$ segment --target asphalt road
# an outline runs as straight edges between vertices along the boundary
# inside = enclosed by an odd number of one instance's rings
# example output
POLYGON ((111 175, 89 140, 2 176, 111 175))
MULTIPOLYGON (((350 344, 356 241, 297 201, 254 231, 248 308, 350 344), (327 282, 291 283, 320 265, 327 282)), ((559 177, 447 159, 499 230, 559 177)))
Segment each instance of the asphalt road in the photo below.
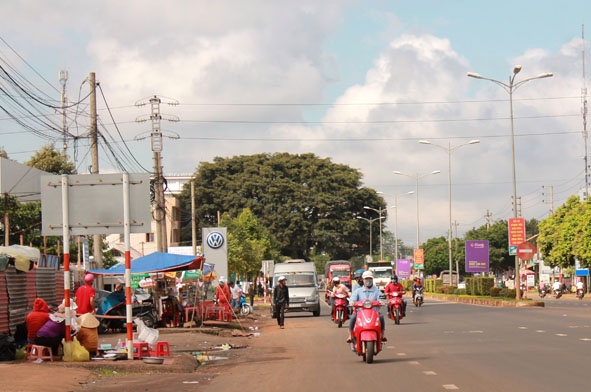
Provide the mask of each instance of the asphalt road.
POLYGON ((591 348, 591 300, 573 301, 546 298, 546 307, 499 308, 430 301, 420 308, 409 305, 406 318, 397 326, 387 319, 386 335, 389 339, 384 350, 376 356, 374 364, 367 364, 352 352, 344 341, 347 335, 346 327, 340 329, 330 321, 328 306, 323 305, 321 317, 312 317, 307 314, 287 314, 284 330, 266 334, 261 341, 261 354, 259 359, 239 366, 226 375, 221 374, 207 387, 206 391, 223 391, 244 389, 244 379, 253 380, 258 391, 276 391, 347 390, 432 391, 460 390, 467 391, 558 391, 588 391, 589 377, 588 359, 591 348))

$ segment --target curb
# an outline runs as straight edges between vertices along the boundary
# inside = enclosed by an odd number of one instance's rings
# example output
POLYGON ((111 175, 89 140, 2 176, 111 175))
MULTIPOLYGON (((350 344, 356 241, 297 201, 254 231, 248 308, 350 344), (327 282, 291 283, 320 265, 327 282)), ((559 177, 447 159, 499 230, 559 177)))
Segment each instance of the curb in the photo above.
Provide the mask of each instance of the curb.
POLYGON ((531 300, 523 301, 509 301, 500 299, 496 299, 472 297, 463 297, 442 295, 440 296, 425 296, 425 298, 436 300, 440 300, 448 302, 464 303, 465 304, 477 305, 493 307, 545 307, 545 303, 542 301, 535 301, 531 300))

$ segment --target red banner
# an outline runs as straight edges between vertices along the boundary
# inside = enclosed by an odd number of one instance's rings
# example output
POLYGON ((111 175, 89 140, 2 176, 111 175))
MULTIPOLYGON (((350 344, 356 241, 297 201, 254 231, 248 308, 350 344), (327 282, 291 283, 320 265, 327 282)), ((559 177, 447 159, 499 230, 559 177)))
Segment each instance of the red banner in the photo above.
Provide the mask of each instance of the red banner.
POLYGON ((509 218, 508 223, 508 241, 510 247, 516 247, 520 245, 526 241, 525 218, 509 218))
POLYGON ((422 249, 414 249, 414 269, 424 269, 424 250, 422 249))

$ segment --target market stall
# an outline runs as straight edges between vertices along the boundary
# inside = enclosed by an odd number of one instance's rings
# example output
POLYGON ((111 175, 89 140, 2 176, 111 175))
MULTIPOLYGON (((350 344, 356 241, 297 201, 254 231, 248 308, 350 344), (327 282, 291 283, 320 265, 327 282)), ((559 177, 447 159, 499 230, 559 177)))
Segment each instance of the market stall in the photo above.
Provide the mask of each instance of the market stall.
MULTIPOLYGON (((204 277, 213 275, 214 265, 205 263, 205 258, 201 255, 182 255, 159 252, 154 253, 135 259, 131 261, 132 290, 139 288, 149 295, 149 301, 154 304, 158 318, 162 326, 179 326, 184 322, 188 321, 185 316, 185 307, 195 308, 205 299, 204 288, 200 288, 200 282, 204 282, 204 277)), ((90 273, 101 275, 123 276, 126 268, 122 265, 117 265, 110 268, 101 270, 89 270, 90 273)))

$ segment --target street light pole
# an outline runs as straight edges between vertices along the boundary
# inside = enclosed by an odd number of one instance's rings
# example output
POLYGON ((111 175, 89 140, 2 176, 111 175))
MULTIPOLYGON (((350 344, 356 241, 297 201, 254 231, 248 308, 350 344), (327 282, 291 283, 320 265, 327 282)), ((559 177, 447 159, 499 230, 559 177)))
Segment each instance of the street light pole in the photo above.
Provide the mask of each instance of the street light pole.
MULTIPOLYGON (((449 210, 448 246, 449 269, 450 277, 450 286, 453 285, 452 262, 453 258, 452 253, 452 188, 451 165, 451 160, 452 152, 464 146, 474 144, 480 143, 480 140, 472 140, 466 143, 462 144, 452 147, 449 141, 447 147, 437 144, 431 142, 427 140, 420 140, 419 143, 431 145, 442 149, 447 152, 448 156, 448 188, 449 210)), ((458 283, 459 281, 459 265, 456 259, 456 271, 458 275, 458 283)))
MULTIPOLYGON (((510 108, 511 145, 512 153, 512 166, 513 188, 513 207, 514 217, 518 218, 517 205, 516 173, 515 154, 514 129, 513 100, 513 92, 520 86, 527 82, 532 80, 545 78, 553 76, 553 73, 543 73, 533 77, 525 79, 515 83, 515 77, 521 70, 522 66, 519 65, 514 66, 512 75, 510 75, 508 84, 495 79, 485 77, 477 73, 468 72, 467 76, 478 79, 488 80, 500 86, 509 94, 510 108)), ((517 255, 515 255, 515 280, 516 298, 521 299, 521 293, 519 271, 519 259, 517 255)))
MULTIPOLYGON (((397 224, 397 218, 398 204, 397 199, 399 195, 394 195, 394 205, 395 206, 391 207, 395 209, 395 221, 394 234, 395 254, 395 262, 397 262, 398 258, 398 245, 397 224)), ((406 193, 404 194, 413 194, 416 192, 414 191, 410 191, 406 193)))
POLYGON ((369 222, 370 232, 369 251, 370 258, 371 257, 373 257, 372 244, 372 226, 373 222, 379 219, 381 220, 381 218, 370 219, 359 216, 355 217, 358 219, 366 220, 365 221, 369 222))
POLYGON ((380 228, 380 260, 383 260, 383 248, 382 229, 382 218, 383 220, 382 213, 383 210, 380 206, 379 209, 372 208, 368 206, 364 206, 364 209, 371 210, 379 214, 378 215, 378 216, 380 228))
POLYGON ((419 223, 419 195, 418 188, 419 180, 427 176, 434 174, 439 174, 440 172, 439 170, 435 170, 431 172, 421 175, 418 174, 414 175, 406 174, 399 171, 393 171, 394 174, 406 176, 412 178, 416 180, 416 191, 415 189, 416 197, 416 218, 417 222, 416 227, 416 242, 417 240, 416 249, 420 249, 419 223))

